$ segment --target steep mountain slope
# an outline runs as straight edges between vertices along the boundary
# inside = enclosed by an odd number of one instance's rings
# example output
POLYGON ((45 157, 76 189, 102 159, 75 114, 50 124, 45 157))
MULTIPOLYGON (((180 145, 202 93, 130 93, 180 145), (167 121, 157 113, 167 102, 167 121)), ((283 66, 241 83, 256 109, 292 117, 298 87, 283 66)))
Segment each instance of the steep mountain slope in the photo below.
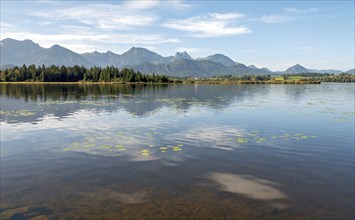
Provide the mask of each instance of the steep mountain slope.
POLYGON ((261 68, 261 70, 263 70, 269 73, 270 74, 274 73, 274 72, 267 68, 261 68))
POLYGON ((183 52, 176 52, 175 57, 174 55, 174 60, 171 61, 173 61, 181 59, 185 59, 192 60, 194 59, 185 51, 183 52))
POLYGON ((48 66, 51 65, 55 65, 62 66, 60 65, 68 66, 72 66, 76 65, 88 67, 92 66, 93 64, 80 55, 70 50, 65 48, 58 45, 53 45, 53 46, 38 53, 26 58, 23 62, 27 65, 33 64, 38 65, 44 65, 48 66))
POLYGON ((2 65, 10 64, 15 65, 20 65, 18 66, 25 64, 24 59, 31 56, 44 50, 45 49, 41 47, 37 44, 30 40, 28 40, 20 41, 8 38, 3 40, 0 43, 1 58, 0 63, 2 65))
POLYGON ((133 47, 121 55, 119 60, 117 64, 118 67, 127 66, 132 66, 148 62, 154 64, 164 63, 168 63, 169 61, 168 59, 156 53, 151 51, 144 48, 141 48, 133 47))
POLYGON ((200 58, 196 60, 206 60, 214 62, 216 62, 220 63, 225 66, 232 66, 236 64, 237 63, 233 61, 233 60, 226 56, 222 54, 213 54, 215 55, 211 55, 204 58, 200 58))
POLYGON ((150 63, 146 63, 134 66, 133 65, 133 69, 138 70, 145 73, 152 73, 186 77, 188 76, 201 77, 207 77, 230 74, 235 75, 242 75, 251 74, 260 75, 271 74, 268 72, 257 68, 251 69, 246 66, 242 64, 238 64, 233 66, 225 66, 220 63, 216 63, 211 61, 205 60, 200 60, 196 61, 192 60, 181 59, 167 64, 159 64, 155 65, 150 63))
POLYGON ((294 74, 305 73, 309 72, 308 69, 307 69, 299 64, 297 64, 293 66, 288 68, 284 73, 287 74, 294 74))
POLYGON ((236 75, 266 75, 271 73, 262 69, 254 68, 250 68, 243 64, 238 63, 237 65, 231 66, 230 67, 230 72, 234 73, 236 75))
POLYGON ((299 64, 297 64, 293 66, 288 68, 284 73, 287 74, 293 74, 310 73, 319 73, 323 74, 326 73, 335 74, 339 74, 343 72, 344 71, 331 69, 326 70, 310 69, 308 69, 304 67, 299 64))
POLYGON ((97 66, 105 67, 108 66, 117 66, 120 58, 120 55, 114 53, 110 51, 105 52, 107 53, 102 53, 95 51, 91 53, 84 53, 80 55, 84 57, 84 58, 93 64, 94 64, 97 66))

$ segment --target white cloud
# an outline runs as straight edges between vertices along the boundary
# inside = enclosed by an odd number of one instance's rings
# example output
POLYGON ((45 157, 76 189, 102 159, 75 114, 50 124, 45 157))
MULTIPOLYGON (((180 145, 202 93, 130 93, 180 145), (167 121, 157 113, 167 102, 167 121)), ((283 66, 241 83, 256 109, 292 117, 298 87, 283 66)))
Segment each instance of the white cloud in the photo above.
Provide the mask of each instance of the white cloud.
POLYGON ((223 14, 217 13, 212 13, 209 15, 213 18, 220 20, 227 20, 225 21, 231 20, 243 18, 244 16, 243 14, 235 13, 227 13, 223 14))
POLYGON ((125 9, 132 10, 140 10, 157 9, 161 8, 163 9, 165 8, 184 9, 192 7, 192 5, 180 0, 161 1, 155 0, 146 0, 142 1, 128 1, 122 4, 121 7, 122 5, 125 9))
POLYGON ((6 22, 0 21, 0 24, 1 34, 5 32, 13 29, 14 27, 14 25, 6 22))
POLYGON ((278 14, 273 14, 271 15, 262 15, 260 19, 257 19, 261 22, 266 23, 284 23, 296 19, 293 17, 288 15, 278 14))
POLYGON ((308 14, 317 12, 319 10, 316 8, 310 8, 301 10, 294 7, 287 7, 283 9, 283 12, 274 14, 266 15, 262 15, 260 18, 256 19, 258 21, 264 23, 283 23, 299 19, 305 16, 308 14))
POLYGON ((11 28, 14 26, 12 24, 0 21, 0 27, 3 28, 11 28))
POLYGON ((191 144, 198 147, 209 148, 214 148, 224 150, 232 150, 236 148, 240 148, 242 146, 236 142, 234 137, 241 137, 246 135, 246 131, 237 127, 222 125, 209 125, 207 126, 205 125, 203 126, 191 128, 185 131, 176 133, 168 138, 177 143, 182 143, 191 144), (233 137, 234 139, 229 139, 233 137))
POLYGON ((179 39, 175 38, 165 38, 160 34, 150 34, 146 35, 142 34, 125 34, 123 35, 115 35, 114 41, 115 42, 123 43, 128 44, 152 44, 171 43, 178 43, 179 41, 179 39))
POLYGON ((212 48, 203 48, 187 47, 180 47, 175 50, 178 52, 183 52, 185 51, 189 53, 207 52, 212 50, 212 48))
POLYGON ((215 181, 219 186, 219 190, 239 194, 248 198, 259 200, 267 201, 275 207, 282 209, 288 207, 285 203, 289 197, 283 192, 279 189, 282 185, 272 181, 264 179, 257 178, 251 175, 241 175, 229 173, 213 172, 206 175, 209 179, 215 181))
MULTIPOLYGON (((108 4, 101 3, 99 4, 95 4, 63 8, 59 9, 49 10, 48 9, 36 12, 35 11, 32 15, 43 18, 47 21, 51 21, 60 22, 66 21, 75 22, 87 25, 93 26, 100 29, 107 30, 126 30, 134 27, 147 26, 151 25, 158 20, 158 16, 154 14, 149 12, 145 12, 141 11, 137 12, 138 7, 133 5, 133 3, 126 5, 122 5, 108 4)), ((148 4, 144 3, 145 7, 147 8, 148 4)), ((142 6, 141 9, 145 9, 142 6)))
POLYGON ((300 10, 302 9, 298 9, 294 7, 287 7, 283 9, 285 10, 284 11, 291 13, 297 13, 301 14, 312 13, 316 12, 319 10, 316 8, 311 8, 300 10))
POLYGON ((58 44, 76 52, 80 53, 87 52, 91 52, 95 50, 105 51, 110 50, 116 46, 120 44, 149 45, 168 43, 176 43, 180 41, 175 38, 167 38, 160 34, 116 34, 114 33, 98 34, 90 32, 86 32, 69 34, 41 34, 26 32, 8 32, 1 35, 1 39, 10 38, 18 39, 19 40, 30 39, 44 47, 50 47, 55 44, 58 44))
POLYGON ((220 13, 212 13, 205 16, 196 16, 184 19, 177 19, 169 21, 163 24, 165 27, 178 30, 190 32, 193 36, 198 38, 215 37, 227 36, 243 34, 250 33, 251 31, 250 29, 244 26, 236 26, 232 24, 244 16, 242 14, 234 13, 218 14, 220 13))
POLYGON ((56 7, 49 9, 32 12, 31 16, 42 18, 37 24, 41 27, 41 31, 31 28, 29 29, 18 27, 8 23, 1 22, 1 28, 2 32, 0 39, 8 38, 12 38, 20 40, 30 39, 44 47, 50 47, 55 44, 58 44, 79 53, 88 52, 95 50, 103 51, 110 50, 117 52, 122 52, 122 45, 151 47, 158 44, 173 43, 179 42, 179 39, 172 37, 167 37, 159 33, 147 33, 143 31, 136 32, 136 28, 151 25, 159 18, 147 10, 158 6, 157 2, 151 1, 137 5, 137 2, 131 2, 116 4, 101 3, 76 5, 74 6, 70 4, 66 5, 56 2, 56 7), (126 31, 122 32, 123 28, 126 31))
POLYGON ((49 26, 53 24, 53 22, 46 21, 43 21, 38 23, 40 26, 49 26))
POLYGON ((192 5, 180 0, 169 0, 171 1, 166 1, 167 6, 172 7, 176 9, 184 9, 182 10, 189 8, 193 7, 192 6, 192 5))
POLYGON ((146 1, 128 1, 122 4, 122 5, 125 9, 132 10, 145 10, 157 7, 158 5, 159 7, 160 2, 158 1, 148 0, 144 0, 146 1))
POLYGON ((153 25, 153 24, 160 19, 156 10, 160 9, 162 10, 167 8, 180 9, 191 7, 191 5, 178 0, 166 2, 150 0, 143 1, 127 1, 119 4, 109 3, 103 3, 85 4, 72 6, 62 5, 58 6, 54 9, 47 8, 30 14, 42 18, 47 22, 72 22, 92 26, 99 29, 106 30, 126 30, 138 27, 144 27, 153 25))

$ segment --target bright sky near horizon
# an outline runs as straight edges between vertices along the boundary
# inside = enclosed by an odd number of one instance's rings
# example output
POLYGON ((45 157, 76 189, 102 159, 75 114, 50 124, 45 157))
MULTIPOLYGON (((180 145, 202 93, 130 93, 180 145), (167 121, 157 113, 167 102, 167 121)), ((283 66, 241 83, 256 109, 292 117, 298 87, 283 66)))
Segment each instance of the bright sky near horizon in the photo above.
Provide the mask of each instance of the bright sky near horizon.
POLYGON ((10 38, 19 40, 30 39, 44 47, 49 47, 58 44, 79 53, 97 51, 104 52, 108 50, 120 54, 132 47, 143 47, 165 56, 173 55, 178 51, 186 51, 194 58, 207 56, 218 52, 228 56, 237 62, 280 71, 298 63, 310 69, 339 69, 345 71, 355 67, 354 42, 355 10, 354 1, 195 1, 184 1, 180 0, 170 1, 65 1, 44 0, 40 1, 19 1, 1 0, 1 39, 10 38))

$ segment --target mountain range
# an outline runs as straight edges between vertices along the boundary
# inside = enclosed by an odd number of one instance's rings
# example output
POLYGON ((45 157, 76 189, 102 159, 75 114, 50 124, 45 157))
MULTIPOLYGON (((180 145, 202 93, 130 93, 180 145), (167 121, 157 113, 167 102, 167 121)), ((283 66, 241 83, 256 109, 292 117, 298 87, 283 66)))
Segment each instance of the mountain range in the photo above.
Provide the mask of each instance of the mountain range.
MULTIPOLYGON (((59 45, 54 45, 49 48, 44 48, 30 40, 20 41, 8 38, 0 41, 1 58, 0 63, 2 68, 14 66, 18 66, 35 64, 36 66, 41 65, 58 65, 71 66, 78 65, 87 67, 98 66, 104 67, 109 66, 113 66, 121 68, 126 67, 149 74, 153 73, 174 76, 193 76, 197 77, 223 75, 229 74, 234 75, 245 75, 249 74, 260 75, 267 75, 309 73, 331 73, 338 74, 344 72, 339 70, 317 70, 307 69, 299 64, 291 67, 284 71, 278 72, 274 72, 266 68, 258 68, 252 64, 248 66, 234 61, 230 58, 222 54, 216 54, 201 58, 194 59, 186 52, 178 52, 173 56, 164 57, 154 52, 144 48, 133 47, 120 55, 109 51, 102 53, 96 51, 89 53, 79 54, 59 45)), ((355 73, 353 69, 346 72, 355 73)))

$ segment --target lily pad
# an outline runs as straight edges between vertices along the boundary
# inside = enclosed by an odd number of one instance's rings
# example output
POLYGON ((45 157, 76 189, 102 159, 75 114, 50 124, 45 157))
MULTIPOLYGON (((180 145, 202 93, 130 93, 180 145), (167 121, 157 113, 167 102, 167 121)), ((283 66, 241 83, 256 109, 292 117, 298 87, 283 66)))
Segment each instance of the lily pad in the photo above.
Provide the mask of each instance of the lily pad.
POLYGON ((292 135, 294 136, 302 136, 304 134, 302 133, 298 133, 296 134, 292 135))
POLYGON ((240 143, 246 143, 250 140, 243 138, 237 138, 237 142, 240 143))
POLYGON ((181 151, 182 149, 181 148, 177 146, 173 146, 173 151, 181 151))
POLYGON ((267 139, 265 138, 257 138, 256 141, 256 143, 261 143, 265 141, 267 139))

